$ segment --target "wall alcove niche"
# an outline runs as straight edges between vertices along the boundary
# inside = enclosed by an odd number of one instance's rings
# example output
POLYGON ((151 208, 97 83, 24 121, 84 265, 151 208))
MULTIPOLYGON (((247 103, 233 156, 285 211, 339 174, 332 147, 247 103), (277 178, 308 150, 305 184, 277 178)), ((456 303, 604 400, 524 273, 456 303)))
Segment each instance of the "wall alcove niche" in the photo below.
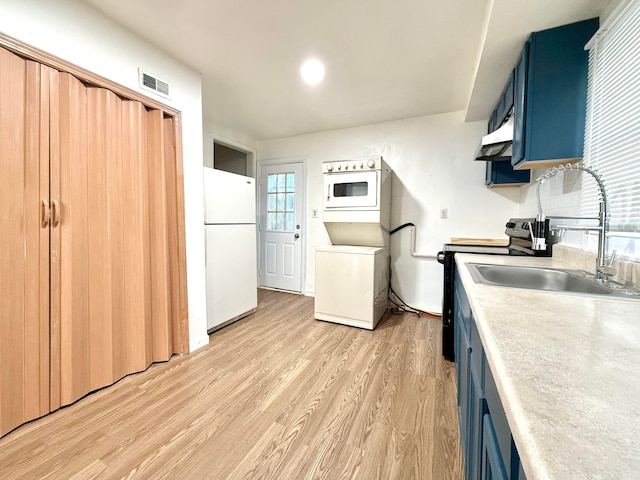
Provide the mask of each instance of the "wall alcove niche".
POLYGON ((0 436, 28 421, 72 403, 90 392, 113 383, 128 374, 144 370, 152 363, 188 352, 188 322, 186 292, 186 268, 180 112, 6 36, 0 35, 0 192, 2 245, 0 256, 0 436))

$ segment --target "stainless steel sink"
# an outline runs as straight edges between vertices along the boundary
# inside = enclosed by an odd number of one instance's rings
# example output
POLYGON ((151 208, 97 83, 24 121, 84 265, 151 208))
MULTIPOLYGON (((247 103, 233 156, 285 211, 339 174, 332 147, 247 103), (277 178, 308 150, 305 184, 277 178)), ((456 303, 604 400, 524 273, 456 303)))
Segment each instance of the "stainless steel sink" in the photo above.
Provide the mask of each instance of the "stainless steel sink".
POLYGON ((527 289, 590 295, 602 295, 613 297, 640 300, 640 292, 616 283, 610 283, 604 284, 597 282, 593 276, 584 271, 530 267, 469 263, 468 268, 475 282, 490 285, 527 289))

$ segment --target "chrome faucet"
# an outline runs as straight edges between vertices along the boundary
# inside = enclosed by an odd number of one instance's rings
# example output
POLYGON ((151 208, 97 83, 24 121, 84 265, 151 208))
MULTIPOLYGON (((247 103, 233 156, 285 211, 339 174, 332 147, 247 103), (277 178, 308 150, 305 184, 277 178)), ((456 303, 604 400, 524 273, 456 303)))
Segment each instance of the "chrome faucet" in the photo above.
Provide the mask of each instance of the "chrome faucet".
MULTIPOLYGON (((617 273, 613 265, 616 253, 614 250, 608 262, 606 257, 608 242, 609 221, 607 196, 604 183, 597 171, 590 167, 579 164, 567 164, 552 168, 536 179, 537 184, 536 197, 537 195, 538 213, 535 223, 544 222, 545 218, 540 199, 540 185, 560 172, 579 170, 586 172, 592 176, 598 185, 600 192, 599 213, 597 217, 582 217, 550 216, 546 218, 581 220, 598 220, 598 226, 558 225, 550 228, 554 231, 564 231, 569 230, 592 231, 598 231, 598 250, 596 262, 596 279, 601 282, 606 282, 617 273)), ((544 240, 534 236, 532 227, 531 232, 534 249, 542 249, 547 248, 544 240)))

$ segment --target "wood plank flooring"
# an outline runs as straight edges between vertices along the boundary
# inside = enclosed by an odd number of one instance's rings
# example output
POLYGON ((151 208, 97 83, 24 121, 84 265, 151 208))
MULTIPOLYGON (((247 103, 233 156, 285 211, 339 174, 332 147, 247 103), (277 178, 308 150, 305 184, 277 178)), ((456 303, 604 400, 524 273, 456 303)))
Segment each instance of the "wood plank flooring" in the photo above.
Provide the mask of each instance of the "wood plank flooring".
POLYGON ((374 332, 313 320, 313 298, 260 289, 258 312, 213 334, 207 346, 187 356, 172 358, 169 362, 152 365, 147 371, 132 375, 65 408, 23 426, 0 439, 0 479, 109 479, 116 478, 248 480, 268 479, 455 480, 463 478, 456 410, 455 368, 441 357, 441 319, 411 315, 386 315, 374 332))

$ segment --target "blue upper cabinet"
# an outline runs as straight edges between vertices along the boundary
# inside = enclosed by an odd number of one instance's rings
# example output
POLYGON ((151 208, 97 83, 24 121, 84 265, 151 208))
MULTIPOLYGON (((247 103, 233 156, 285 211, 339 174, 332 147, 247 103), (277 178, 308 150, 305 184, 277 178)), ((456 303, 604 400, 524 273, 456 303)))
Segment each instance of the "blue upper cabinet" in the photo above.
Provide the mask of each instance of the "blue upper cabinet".
POLYGON ((503 161, 490 161, 486 162, 486 171, 485 184, 488 188, 509 187, 524 185, 530 182, 530 171, 526 170, 514 170, 512 164, 507 160, 503 161))
POLYGON ((512 72, 501 94, 494 113, 495 119, 495 129, 502 125, 507 118, 514 105, 514 73, 512 72))
MULTIPOLYGON (((514 170, 513 165, 507 160, 502 161, 488 161, 486 167, 485 185, 490 188, 520 186, 530 182, 530 172, 525 170, 514 170)), ((491 133, 501 126, 507 119, 514 106, 514 92, 515 76, 513 71, 503 90, 501 95, 488 123, 488 133, 491 133)))
POLYGON ((524 47, 514 73, 514 134, 512 164, 518 169, 544 168, 556 164, 580 160, 583 155, 584 132, 585 127, 588 62, 588 53, 583 48, 598 29, 599 21, 595 18, 543 31, 532 33, 524 47))

